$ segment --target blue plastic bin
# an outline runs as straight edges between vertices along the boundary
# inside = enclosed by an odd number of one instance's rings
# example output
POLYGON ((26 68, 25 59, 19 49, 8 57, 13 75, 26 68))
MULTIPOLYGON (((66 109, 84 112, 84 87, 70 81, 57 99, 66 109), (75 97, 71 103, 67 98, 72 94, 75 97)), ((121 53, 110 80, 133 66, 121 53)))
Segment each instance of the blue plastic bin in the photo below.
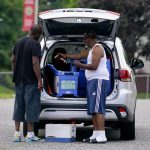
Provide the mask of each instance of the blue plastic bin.
POLYGON ((86 91, 87 84, 87 80, 85 76, 85 70, 84 69, 80 69, 79 73, 78 86, 78 95, 82 97, 86 97, 86 93, 87 89, 86 91))
POLYGON ((54 72, 54 88, 56 96, 59 97, 70 95, 77 97, 78 95, 77 91, 78 87, 78 79, 79 73, 77 72, 60 71, 56 70, 56 68, 55 68, 50 64, 46 65, 51 68, 50 69, 54 72))
POLYGON ((107 89, 107 95, 109 95, 111 93, 112 89, 112 80, 111 75, 112 77, 111 72, 111 60, 109 59, 107 59, 107 68, 110 75, 110 77, 107 89))

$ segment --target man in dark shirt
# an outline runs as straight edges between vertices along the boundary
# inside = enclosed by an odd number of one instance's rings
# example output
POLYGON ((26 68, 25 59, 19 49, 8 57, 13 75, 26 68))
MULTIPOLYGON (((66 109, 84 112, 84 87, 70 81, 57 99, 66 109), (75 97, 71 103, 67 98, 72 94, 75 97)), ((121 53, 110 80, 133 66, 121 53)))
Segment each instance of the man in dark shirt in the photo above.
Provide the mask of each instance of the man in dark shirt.
POLYGON ((12 58, 13 80, 14 84, 15 82, 16 94, 14 108, 13 120, 15 121, 15 129, 14 140, 15 142, 19 142, 21 141, 20 128, 20 122, 24 122, 26 119, 27 123, 27 131, 28 129, 27 135, 25 141, 28 142, 35 141, 39 140, 39 138, 35 136, 33 131, 34 129, 34 122, 38 122, 39 118, 40 108, 40 92, 43 88, 43 86, 40 71, 41 48, 40 43, 39 45, 38 40, 42 32, 42 28, 38 25, 34 25, 31 29, 29 33, 29 36, 21 38, 16 43, 13 50, 12 58))

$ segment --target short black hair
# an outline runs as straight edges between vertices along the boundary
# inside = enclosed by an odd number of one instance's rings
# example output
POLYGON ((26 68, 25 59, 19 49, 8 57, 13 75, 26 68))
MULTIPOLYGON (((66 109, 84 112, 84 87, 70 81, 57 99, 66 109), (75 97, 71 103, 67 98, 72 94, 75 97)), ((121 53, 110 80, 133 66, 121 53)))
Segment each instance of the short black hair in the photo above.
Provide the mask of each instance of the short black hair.
POLYGON ((30 30, 30 35, 42 34, 40 33, 42 33, 42 29, 40 25, 33 25, 30 30))
POLYGON ((96 39, 97 37, 95 32, 93 31, 88 31, 84 33, 84 39, 91 38, 92 39, 96 39))

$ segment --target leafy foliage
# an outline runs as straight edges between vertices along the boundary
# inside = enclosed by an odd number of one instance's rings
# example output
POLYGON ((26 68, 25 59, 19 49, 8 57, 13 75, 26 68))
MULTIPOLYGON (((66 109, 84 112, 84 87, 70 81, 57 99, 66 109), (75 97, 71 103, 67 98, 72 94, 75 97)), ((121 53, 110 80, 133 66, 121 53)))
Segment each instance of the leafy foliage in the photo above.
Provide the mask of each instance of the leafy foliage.
POLYGON ((68 8, 74 8, 78 7, 78 1, 80 0, 41 0, 39 4, 40 4, 40 11, 42 11, 52 9, 68 8), (48 5, 45 5, 46 4, 48 5))
POLYGON ((0 23, 0 63, 0 70, 10 70, 11 68, 10 62, 11 52, 12 47, 14 44, 17 38, 24 34, 23 33, 21 30, 21 28, 22 22, 21 24, 22 18, 22 1, 14 0, 13 2, 10 0, 0 0, 0 11, 1 9, 0 17, 2 20, 0 23))

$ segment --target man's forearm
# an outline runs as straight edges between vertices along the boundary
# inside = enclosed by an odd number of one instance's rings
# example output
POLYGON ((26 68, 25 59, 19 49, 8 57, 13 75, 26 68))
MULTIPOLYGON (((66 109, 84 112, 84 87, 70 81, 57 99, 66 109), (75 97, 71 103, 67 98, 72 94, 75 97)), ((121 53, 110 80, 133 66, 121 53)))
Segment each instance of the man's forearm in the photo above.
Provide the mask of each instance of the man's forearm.
POLYGON ((66 58, 73 59, 81 59, 82 58, 80 54, 65 54, 66 58))
POLYGON ((33 68, 35 73, 38 80, 38 81, 41 80, 41 76, 40 67, 39 60, 37 60, 33 62, 33 68))
POLYGON ((96 70, 97 68, 98 67, 92 64, 83 64, 81 62, 79 67, 82 68, 89 70, 96 70))
POLYGON ((41 77, 40 66, 39 59, 36 57, 34 57, 32 58, 33 62, 33 68, 35 73, 38 80, 38 88, 39 90, 43 90, 42 78, 41 77))

